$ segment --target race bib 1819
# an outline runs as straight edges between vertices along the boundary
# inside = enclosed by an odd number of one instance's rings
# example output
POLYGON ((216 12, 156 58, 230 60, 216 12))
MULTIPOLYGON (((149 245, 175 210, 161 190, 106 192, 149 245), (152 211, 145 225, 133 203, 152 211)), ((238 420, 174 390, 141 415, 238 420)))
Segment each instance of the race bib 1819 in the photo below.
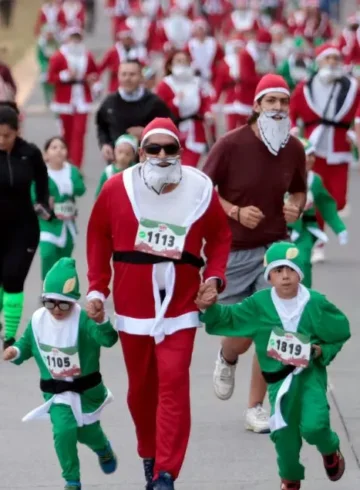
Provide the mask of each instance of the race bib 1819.
POLYGON ((267 348, 267 352, 268 356, 281 362, 286 365, 292 365, 292 366, 305 368, 308 366, 311 355, 311 346, 310 339, 303 335, 296 333, 288 332, 280 328, 274 328, 270 336, 267 348))

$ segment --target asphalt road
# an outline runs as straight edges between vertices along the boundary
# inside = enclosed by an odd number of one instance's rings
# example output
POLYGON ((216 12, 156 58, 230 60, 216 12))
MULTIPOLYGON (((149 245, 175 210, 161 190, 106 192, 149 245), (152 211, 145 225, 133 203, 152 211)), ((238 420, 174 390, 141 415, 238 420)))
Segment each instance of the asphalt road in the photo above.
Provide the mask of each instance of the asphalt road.
MULTIPOLYGON (((241 358, 237 372, 237 385, 233 398, 225 403, 215 398, 212 387, 212 373, 218 346, 218 339, 209 337, 202 331, 198 334, 192 367, 192 402, 193 424, 190 444, 185 464, 176 488, 187 490, 244 490, 250 488, 254 490, 279 489, 274 450, 268 436, 249 433, 243 429, 243 413, 246 408, 251 357, 250 352, 241 358)), ((353 336, 330 370, 332 421, 342 440, 342 449, 346 458, 347 472, 336 486, 339 490, 358 488, 360 481, 360 392, 358 383, 360 334, 358 328, 360 321, 359 291, 360 287, 360 226, 357 211, 360 207, 360 173, 354 170, 351 176, 351 196, 352 214, 348 220, 351 241, 347 247, 340 247, 333 236, 328 249, 328 262, 315 268, 315 287, 325 293, 347 313, 351 319, 353 336)), ((62 487, 60 472, 53 447, 50 426, 47 422, 22 423, 21 419, 27 412, 41 403, 42 399, 38 385, 38 372, 33 360, 19 367, 0 362, 0 490, 34 489, 51 490, 62 487)), ((103 425, 111 440, 119 459, 118 471, 114 475, 106 477, 101 472, 92 453, 84 447, 80 447, 83 489, 143 489, 143 481, 141 463, 137 456, 134 430, 126 405, 127 381, 121 352, 118 345, 102 354, 102 370, 106 383, 115 395, 115 402, 104 411, 103 425)), ((95 188, 104 165, 97 149, 93 123, 91 119, 87 141, 85 170, 87 193, 80 201, 79 238, 75 254, 84 294, 86 290, 85 236, 87 221, 94 198, 95 188)), ((36 88, 29 102, 25 126, 25 137, 41 146, 45 139, 58 133, 58 128, 52 116, 33 109, 42 103, 41 92, 36 88)), ((303 489, 322 490, 333 487, 325 476, 321 458, 315 449, 304 444, 303 459, 307 469, 307 480, 303 485, 303 489)), ((34 262, 26 284, 26 301, 23 328, 36 307, 41 287, 38 257, 34 262)), ((99 54, 109 43, 109 28, 105 18, 100 18, 96 35, 88 42, 99 54)))

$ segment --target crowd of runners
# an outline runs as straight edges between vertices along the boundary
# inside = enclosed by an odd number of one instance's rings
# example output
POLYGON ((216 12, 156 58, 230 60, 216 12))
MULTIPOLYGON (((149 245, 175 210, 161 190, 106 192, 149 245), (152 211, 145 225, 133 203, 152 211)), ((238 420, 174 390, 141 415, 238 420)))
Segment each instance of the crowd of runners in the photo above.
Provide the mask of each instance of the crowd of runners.
POLYGON ((312 265, 326 261, 326 243, 336 238, 345 251, 349 238, 346 221, 351 209, 348 201, 349 169, 357 164, 360 141, 360 10, 349 17, 343 27, 329 17, 317 0, 288 1, 274 0, 109 0, 104 2, 114 44, 101 56, 90 51, 86 40, 96 26, 96 3, 73 0, 45 0, 35 26, 38 64, 45 105, 57 121, 59 131, 40 148, 26 140, 21 127, 25 115, 16 103, 17 86, 8 67, 0 64, 0 224, 7 236, 0 242, 0 308, 5 360, 20 364, 33 356, 39 367, 45 403, 25 416, 24 421, 50 414, 56 451, 67 490, 81 489, 80 465, 76 445, 83 442, 95 452, 104 473, 113 473, 117 467, 116 456, 100 425, 101 410, 114 398, 100 377, 100 347, 111 347, 120 339, 129 381, 128 405, 136 430, 138 453, 143 462, 147 490, 173 490, 183 463, 191 432, 189 372, 197 329, 204 324, 208 334, 223 336, 215 362, 213 381, 215 396, 226 401, 234 394, 237 359, 255 344, 245 428, 256 433, 270 433, 277 455, 282 490, 299 490, 305 473, 299 459, 302 438, 319 450, 330 481, 340 480, 346 468, 337 434, 331 430, 326 391, 326 369, 351 335, 347 316, 316 290, 316 270, 312 265), (80 285, 73 254, 77 236, 77 200, 87 192, 84 152, 92 112, 103 162, 87 232, 88 289, 85 310, 79 305, 80 285), (38 248, 41 260, 41 307, 33 314, 22 336, 17 335, 22 319, 25 281, 38 248), (114 318, 109 318, 104 305, 111 291, 114 302, 114 318), (268 392, 271 414, 262 406, 268 392))

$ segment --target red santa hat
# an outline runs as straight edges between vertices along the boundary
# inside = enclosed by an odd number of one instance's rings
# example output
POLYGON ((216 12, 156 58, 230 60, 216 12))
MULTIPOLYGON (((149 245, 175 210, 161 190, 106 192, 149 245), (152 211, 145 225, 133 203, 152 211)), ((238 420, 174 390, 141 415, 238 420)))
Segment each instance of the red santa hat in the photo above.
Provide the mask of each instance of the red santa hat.
POLYGON ((272 37, 269 31, 262 29, 261 29, 257 32, 256 39, 257 43, 260 44, 269 44, 269 46, 272 42, 272 37))
POLYGON ((157 134, 167 135, 172 137, 180 144, 180 133, 178 129, 174 123, 170 118, 162 118, 158 117, 151 121, 144 129, 142 133, 141 144, 141 148, 144 142, 148 137, 152 135, 157 134))
POLYGON ((339 48, 335 44, 331 43, 326 43, 315 49, 316 62, 320 61, 324 58, 331 55, 339 56, 340 57, 341 56, 341 52, 339 48))
POLYGON ((274 74, 268 74, 263 76, 258 84, 256 88, 254 101, 258 101, 262 97, 268 93, 273 92, 279 92, 290 96, 290 90, 288 85, 286 81, 282 76, 274 74))

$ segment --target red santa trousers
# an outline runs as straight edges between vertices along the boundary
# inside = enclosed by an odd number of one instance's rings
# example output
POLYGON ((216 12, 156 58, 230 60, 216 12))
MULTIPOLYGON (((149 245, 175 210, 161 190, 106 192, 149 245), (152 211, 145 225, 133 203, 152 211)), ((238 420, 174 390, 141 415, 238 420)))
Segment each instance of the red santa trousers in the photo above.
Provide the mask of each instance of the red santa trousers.
MULTIPOLYGON (((337 204, 337 208, 340 212, 346 205, 347 201, 348 184, 349 164, 345 163, 334 165, 329 165, 324 158, 317 157, 314 166, 313 170, 321 176, 325 187, 335 200, 337 204)), ((318 222, 321 229, 324 229, 324 221, 318 213, 317 216, 318 222)))
POLYGON ((62 135, 68 147, 69 160, 74 165, 80 168, 82 164, 84 152, 84 147, 87 125, 87 121, 88 115, 76 113, 74 114, 59 114, 62 128, 62 135))
POLYGON ((163 342, 156 344, 151 336, 133 335, 122 332, 119 335, 122 346, 129 382, 127 402, 136 430, 138 445, 138 453, 141 458, 155 458, 154 479, 161 471, 170 473, 175 480, 178 476, 184 460, 189 438, 191 422, 190 401, 190 367, 196 332, 196 327, 178 331, 171 335, 165 337, 163 342))

